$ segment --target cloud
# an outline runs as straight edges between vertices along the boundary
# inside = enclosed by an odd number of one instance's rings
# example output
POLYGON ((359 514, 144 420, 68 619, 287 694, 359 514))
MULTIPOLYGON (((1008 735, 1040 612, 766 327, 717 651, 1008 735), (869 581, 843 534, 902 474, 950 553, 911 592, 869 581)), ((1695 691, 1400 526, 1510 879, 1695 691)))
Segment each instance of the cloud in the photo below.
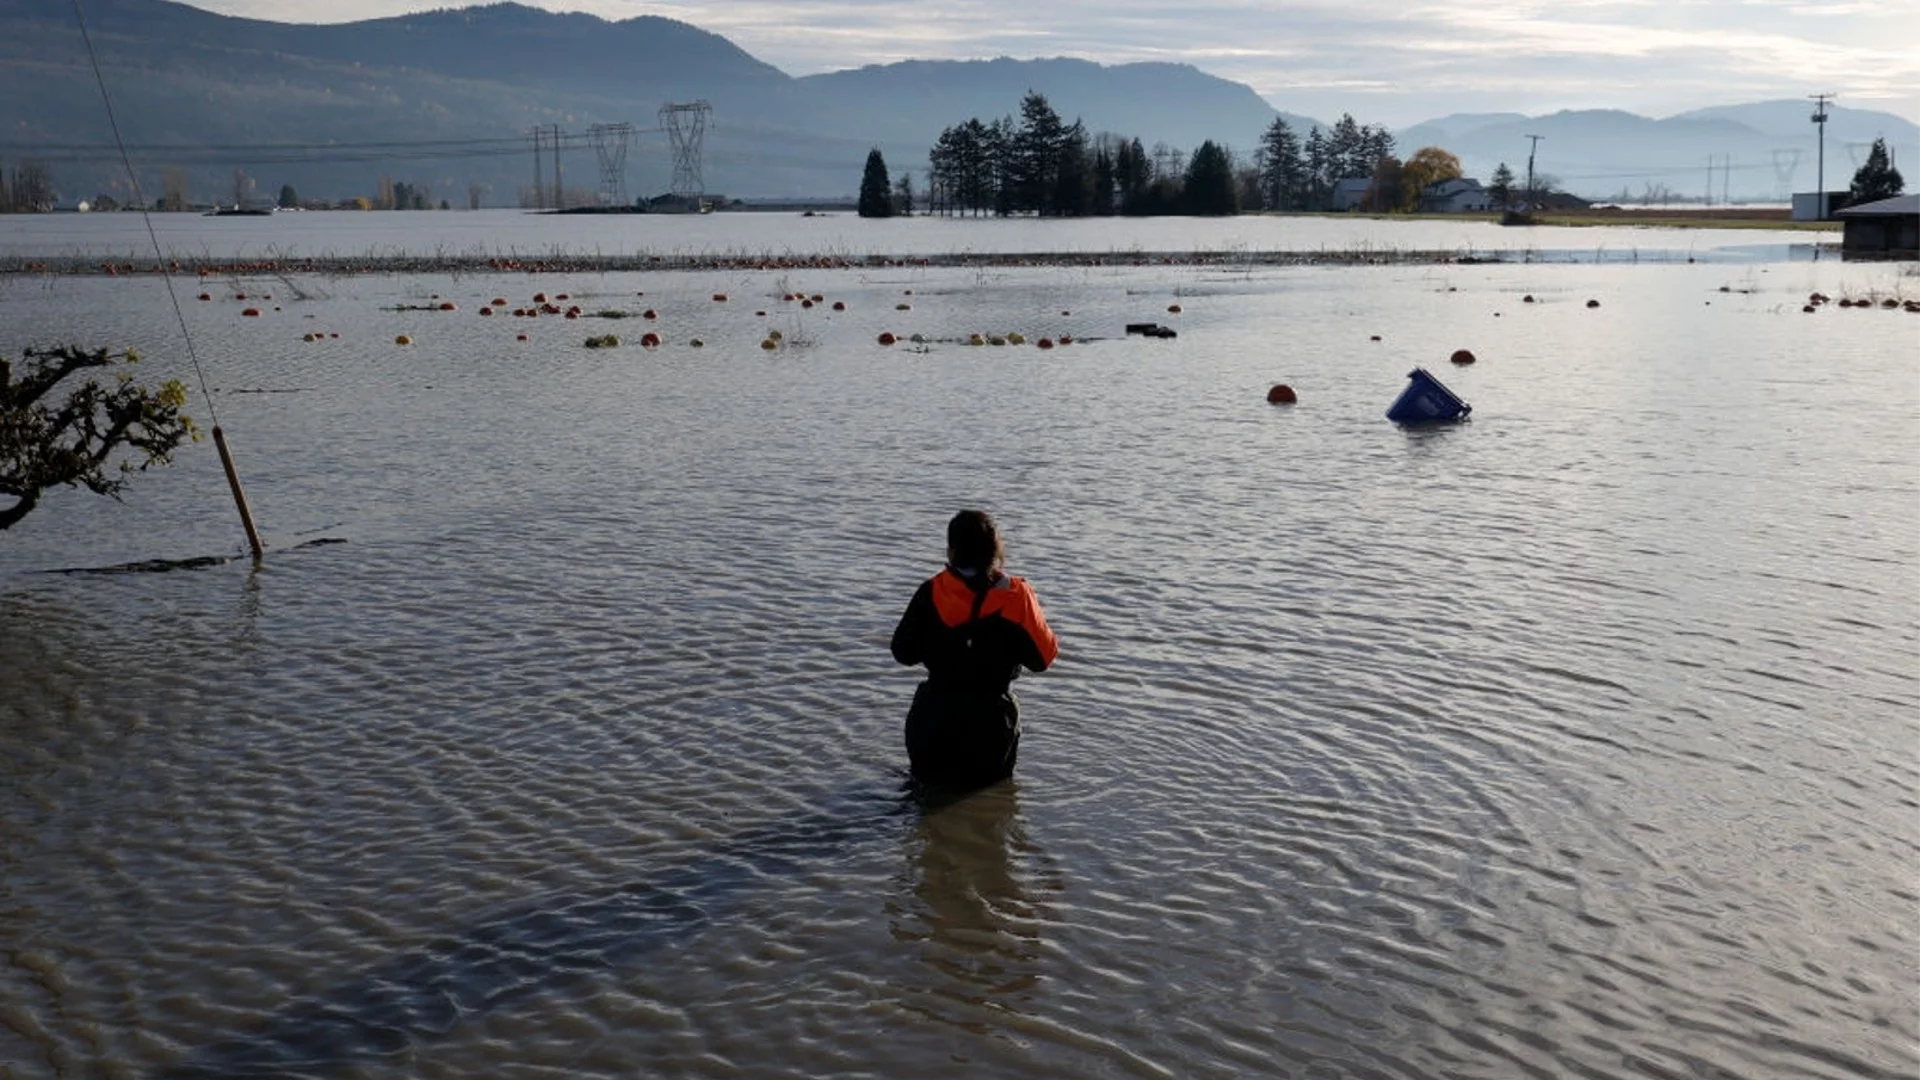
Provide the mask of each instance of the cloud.
MULTIPOLYGON (((901 5, 895 0, 667 0, 539 0, 541 6, 619 19, 658 14, 717 32, 768 63, 796 75, 905 60, 1067 56, 1107 63, 1180 61, 1250 85, 1281 109, 1325 117, 1349 111, 1362 119, 1402 124, 1453 111, 1543 112, 1561 108, 1618 108, 1659 116, 1707 105, 1828 92, 1920 119, 1920 51, 1909 47, 1920 24, 1920 0, 1502 0, 1498 2, 1398 2, 1387 0, 1206 0, 1180 6, 1163 0, 955 0, 933 5, 901 5)), ((193 0, 210 11, 287 21, 312 21, 310 0, 193 0)), ((328 22, 377 17, 444 5, 447 0, 339 0, 326 6, 328 22)))

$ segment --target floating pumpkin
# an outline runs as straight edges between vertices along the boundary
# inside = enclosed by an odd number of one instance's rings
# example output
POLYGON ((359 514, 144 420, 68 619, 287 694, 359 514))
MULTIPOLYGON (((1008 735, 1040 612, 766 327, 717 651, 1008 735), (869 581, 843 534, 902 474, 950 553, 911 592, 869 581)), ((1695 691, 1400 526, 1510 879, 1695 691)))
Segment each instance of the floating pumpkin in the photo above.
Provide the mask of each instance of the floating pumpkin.
POLYGON ((1292 404, 1297 402, 1297 395, 1291 387, 1285 384, 1275 384, 1270 389, 1267 395, 1268 402, 1275 404, 1292 404))
POLYGON ((1476 358, 1472 352, 1466 349, 1458 349, 1451 354, 1450 361, 1456 365, 1468 365, 1475 362, 1476 358))

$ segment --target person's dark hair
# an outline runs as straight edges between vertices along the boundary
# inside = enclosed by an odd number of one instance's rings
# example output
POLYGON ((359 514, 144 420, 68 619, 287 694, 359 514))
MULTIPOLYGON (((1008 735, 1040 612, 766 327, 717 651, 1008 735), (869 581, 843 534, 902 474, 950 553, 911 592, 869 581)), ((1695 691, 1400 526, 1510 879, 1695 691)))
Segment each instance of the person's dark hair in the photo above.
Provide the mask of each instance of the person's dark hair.
POLYGON ((949 522, 947 533, 949 563, 957 569, 989 572, 999 569, 1004 561, 1004 549, 997 525, 986 511, 969 509, 957 513, 949 522))

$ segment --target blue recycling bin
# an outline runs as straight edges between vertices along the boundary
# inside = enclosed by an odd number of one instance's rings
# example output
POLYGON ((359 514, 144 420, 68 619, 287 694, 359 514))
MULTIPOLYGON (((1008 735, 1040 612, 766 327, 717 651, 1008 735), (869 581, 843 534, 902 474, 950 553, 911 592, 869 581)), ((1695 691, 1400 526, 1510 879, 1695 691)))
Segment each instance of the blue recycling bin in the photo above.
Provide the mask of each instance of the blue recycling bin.
POLYGON ((1455 422, 1467 419, 1472 407, 1464 402, 1423 368, 1416 367, 1408 376, 1410 382, 1386 413, 1387 418, 1394 423, 1405 425, 1416 425, 1455 422))

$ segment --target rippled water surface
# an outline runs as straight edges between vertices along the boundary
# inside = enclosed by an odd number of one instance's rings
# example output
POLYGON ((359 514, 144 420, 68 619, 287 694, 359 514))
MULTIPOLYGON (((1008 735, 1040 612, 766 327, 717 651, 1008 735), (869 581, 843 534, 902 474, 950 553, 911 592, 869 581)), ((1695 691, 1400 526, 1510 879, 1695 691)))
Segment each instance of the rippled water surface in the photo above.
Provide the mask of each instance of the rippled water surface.
MULTIPOLYGON (((136 478, 123 503, 63 490, 0 539, 0 1076, 1916 1077, 1920 813, 1920 317, 1879 308, 1801 312, 1806 295, 1920 295, 1911 266, 1703 259, 1699 264, 945 270, 259 279, 181 284, 187 325, 270 550, 252 565, 210 445, 136 478), (993 509, 1064 645, 1057 668, 1019 683, 1028 727, 1015 780, 949 806, 905 798, 900 725, 916 675, 891 663, 885 640, 918 581, 938 567, 945 518, 965 504, 993 509), (1407 432, 1382 419, 1413 366, 1425 365, 1475 407, 1467 425, 1407 432), (494 296, 525 306, 537 290, 631 319, 479 316, 494 296), (1137 320, 1175 326, 1171 341, 1123 334, 1137 320), (971 347, 967 336, 1011 331, 1029 344, 971 347), (1299 405, 1267 405, 1273 382, 1294 386, 1299 405)), ((0 355, 60 338, 136 345, 146 376, 195 379, 159 280, 15 277, 0 283, 0 355)))

